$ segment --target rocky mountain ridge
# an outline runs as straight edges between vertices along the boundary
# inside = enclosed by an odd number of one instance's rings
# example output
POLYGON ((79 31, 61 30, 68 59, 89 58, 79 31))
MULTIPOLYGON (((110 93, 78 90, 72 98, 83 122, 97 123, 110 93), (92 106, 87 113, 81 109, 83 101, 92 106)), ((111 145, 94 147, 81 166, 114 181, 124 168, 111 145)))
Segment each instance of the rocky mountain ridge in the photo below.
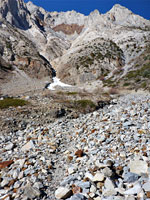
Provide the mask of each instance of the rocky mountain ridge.
MULTIPOLYGON (((32 14, 34 17, 41 12, 43 17, 42 19, 45 28, 49 25, 56 33, 55 41, 57 41, 59 36, 65 43, 68 42, 67 46, 64 45, 64 50, 61 45, 61 49, 60 56, 56 55, 55 46, 53 48, 53 52, 55 52, 55 56, 51 58, 52 54, 47 56, 47 48, 42 53, 50 60, 58 75, 63 81, 73 84, 83 84, 85 81, 102 80, 102 86, 106 85, 106 83, 114 81, 117 83, 122 76, 125 76, 130 69, 134 69, 135 65, 137 65, 137 59, 145 50, 149 46, 150 32, 150 22, 142 17, 136 15, 126 8, 117 4, 108 12, 105 14, 100 14, 98 10, 92 11, 88 17, 74 11, 62 12, 46 12, 37 7, 33 10, 34 5, 30 2, 26 5, 32 10, 32 14), (120 50, 120 54, 117 56, 110 56, 117 53, 113 51, 117 48, 112 48, 113 44, 120 50), (109 44, 105 49, 105 45, 100 42, 94 42, 95 40, 98 41, 107 40, 109 44), (94 54, 96 48, 98 52, 100 48, 100 54, 98 59, 97 53, 94 54), (91 51, 93 54, 91 57, 91 51)), ((50 37, 51 42, 52 33, 50 37)), ((54 44, 49 43, 50 46, 54 44)))

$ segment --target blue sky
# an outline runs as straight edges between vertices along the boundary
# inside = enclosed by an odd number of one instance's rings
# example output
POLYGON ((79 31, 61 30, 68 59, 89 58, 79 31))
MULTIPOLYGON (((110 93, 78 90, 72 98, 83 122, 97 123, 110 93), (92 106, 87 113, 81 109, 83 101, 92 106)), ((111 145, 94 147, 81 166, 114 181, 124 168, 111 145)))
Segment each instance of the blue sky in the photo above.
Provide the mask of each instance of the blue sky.
MULTIPOLYGON (((84 14, 87 15, 92 11, 97 8, 100 12, 101 13, 105 13, 109 10, 111 9, 114 4, 121 4, 121 5, 126 7, 136 14, 140 15, 147 19, 150 19, 150 0, 31 0, 34 4, 43 7, 45 10, 50 11, 61 11, 76 10, 76 11, 84 14)), ((28 0, 25 0, 25 2, 28 2, 28 0)))

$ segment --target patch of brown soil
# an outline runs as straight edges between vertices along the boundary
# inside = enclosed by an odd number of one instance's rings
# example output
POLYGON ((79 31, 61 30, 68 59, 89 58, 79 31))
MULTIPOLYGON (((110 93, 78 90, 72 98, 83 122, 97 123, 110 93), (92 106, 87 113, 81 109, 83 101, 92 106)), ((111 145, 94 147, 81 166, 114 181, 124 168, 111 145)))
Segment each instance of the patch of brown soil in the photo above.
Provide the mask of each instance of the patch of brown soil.
POLYGON ((70 24, 63 24, 65 23, 58 25, 53 28, 54 31, 57 32, 61 31, 66 34, 69 35, 71 35, 75 33, 76 31, 79 35, 80 34, 84 27, 84 25, 80 26, 78 24, 74 24, 68 25, 70 24))

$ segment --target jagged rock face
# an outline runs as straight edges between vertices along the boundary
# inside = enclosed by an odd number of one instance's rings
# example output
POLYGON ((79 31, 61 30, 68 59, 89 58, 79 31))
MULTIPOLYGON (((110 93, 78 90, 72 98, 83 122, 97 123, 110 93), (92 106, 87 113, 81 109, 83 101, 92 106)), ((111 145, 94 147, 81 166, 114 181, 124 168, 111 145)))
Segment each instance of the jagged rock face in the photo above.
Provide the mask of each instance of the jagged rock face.
POLYGON ((52 62, 54 67, 56 70, 58 75, 63 81, 75 84, 87 82, 91 82, 95 80, 102 80, 105 86, 109 82, 115 85, 115 81, 119 85, 118 79, 122 77, 131 69, 133 64, 136 62, 136 58, 143 53, 144 50, 149 43, 150 39, 150 22, 141 17, 134 14, 126 8, 119 5, 115 5, 109 12, 103 15, 96 10, 84 19, 84 28, 80 34, 72 41, 72 44, 69 50, 63 54, 63 56, 56 59, 52 62), (96 43, 95 41, 102 41, 103 39, 105 42, 105 46, 100 43, 96 43), (109 41, 111 41, 113 45, 109 45, 109 41), (98 54, 100 54, 102 58, 98 58, 98 54), (97 49, 99 51, 94 51, 97 49), (110 57, 107 55, 111 55, 110 57))
POLYGON ((0 39, 1 53, 2 57, 5 61, 10 62, 11 65, 16 65, 20 69, 22 69, 31 75, 31 76, 39 78, 46 75, 51 75, 51 66, 46 59, 43 59, 38 52, 35 47, 33 43, 20 32, 16 29, 12 28, 11 26, 7 24, 7 25, 2 24, 0 31, 0 35, 1 41, 0 39), (40 71, 44 71, 41 74, 40 71))
POLYGON ((0 18, 3 18, 7 20, 10 24, 14 25, 19 28, 24 29, 28 29, 29 27, 28 14, 29 14, 25 4, 22 0, 4 0, 0 2, 0 18))
POLYGON ((8 23, 3 21, 0 26, 0 90, 1 90, 3 94, 11 93, 12 94, 15 87, 19 92, 21 92, 20 88, 25 89, 21 91, 24 91, 33 89, 32 84, 39 84, 37 83, 40 82, 40 88, 45 86, 45 82, 41 82, 42 80, 51 82, 52 80, 53 71, 52 67, 48 61, 42 56, 39 53, 32 42, 22 34, 22 30, 20 33, 20 30, 13 27, 9 24, 8 23), (28 86, 30 83, 30 89, 28 86), (4 83, 6 84, 1 84, 4 83))
POLYGON ((59 34, 52 29, 52 25, 50 21, 49 22, 49 18, 52 18, 50 14, 51 13, 46 12, 43 8, 35 6, 32 2, 29 1, 26 5, 28 10, 29 10, 32 20, 32 27, 26 31, 27 35, 27 37, 30 37, 31 36, 36 46, 42 55, 48 59, 50 61, 58 57, 63 55, 64 50, 68 49, 70 46, 70 41, 68 41, 64 39, 64 34, 62 37, 62 34, 59 34))
POLYGON ((70 24, 68 25, 74 24, 78 24, 79 26, 83 26, 81 25, 85 24, 85 19, 88 18, 84 15, 80 13, 78 13, 75 11, 69 11, 67 12, 50 12, 46 14, 48 15, 45 15, 44 19, 46 22, 46 23, 51 25, 51 27, 54 27, 64 23, 65 24, 70 24))

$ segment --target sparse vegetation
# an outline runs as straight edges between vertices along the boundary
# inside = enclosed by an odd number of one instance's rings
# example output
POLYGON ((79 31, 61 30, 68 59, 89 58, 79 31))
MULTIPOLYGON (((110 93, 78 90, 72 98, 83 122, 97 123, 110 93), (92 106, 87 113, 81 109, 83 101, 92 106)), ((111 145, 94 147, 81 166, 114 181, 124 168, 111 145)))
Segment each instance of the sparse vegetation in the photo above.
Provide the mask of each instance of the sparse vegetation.
POLYGON ((29 104, 29 102, 22 99, 9 98, 5 98, 7 99, 0 100, 0 109, 6 109, 4 108, 14 107, 23 106, 29 104))
POLYGON ((91 108, 96 108, 96 105, 94 104, 95 103, 90 100, 83 100, 85 99, 81 100, 73 101, 74 104, 76 108, 80 108, 84 109, 88 107, 91 108))
POLYGON ((146 81, 145 83, 144 81, 141 85, 142 88, 145 89, 147 85, 146 81))
POLYGON ((104 80, 104 82, 106 85, 110 85, 114 84, 114 80, 113 82, 110 78, 106 80, 104 80))
POLYGON ((139 76, 146 78, 150 78, 150 63, 149 63, 147 64, 146 64, 142 67, 139 69, 128 72, 127 77, 128 79, 132 79, 138 77, 138 76, 141 77, 139 76))
POLYGON ((125 87, 130 86, 130 83, 128 82, 126 82, 122 85, 125 87))
POLYGON ((71 96, 78 95, 78 92, 66 92, 58 91, 57 93, 58 95, 62 95, 71 96))
MULTIPOLYGON (((107 59, 106 63, 107 62, 111 63, 111 60, 115 60, 118 59, 122 60, 123 56, 123 52, 114 42, 110 40, 105 42, 103 41, 99 41, 99 38, 96 42, 96 40, 90 43, 91 44, 86 44, 82 50, 82 52, 80 48, 79 52, 78 50, 79 56, 77 59, 77 60, 72 59, 73 63, 75 61, 77 71, 84 68, 91 69, 91 65, 96 64, 94 65, 99 65, 105 59, 107 59)), ((105 72, 107 70, 106 68, 105 72)), ((104 74, 105 73, 101 74, 104 75, 104 74)))
POLYGON ((93 111, 96 110, 97 107, 95 103, 92 101, 88 99, 82 99, 80 100, 65 100, 62 102, 63 104, 64 105, 68 108, 77 112, 82 113, 88 113, 93 111))
POLYGON ((77 92, 68 92, 65 94, 70 95, 77 95, 79 93, 77 92))
POLYGON ((6 48, 10 49, 11 50, 12 50, 12 46, 11 42, 6 41, 6 48))
POLYGON ((136 78, 135 82, 137 83, 141 81, 141 79, 140 78, 136 78))

